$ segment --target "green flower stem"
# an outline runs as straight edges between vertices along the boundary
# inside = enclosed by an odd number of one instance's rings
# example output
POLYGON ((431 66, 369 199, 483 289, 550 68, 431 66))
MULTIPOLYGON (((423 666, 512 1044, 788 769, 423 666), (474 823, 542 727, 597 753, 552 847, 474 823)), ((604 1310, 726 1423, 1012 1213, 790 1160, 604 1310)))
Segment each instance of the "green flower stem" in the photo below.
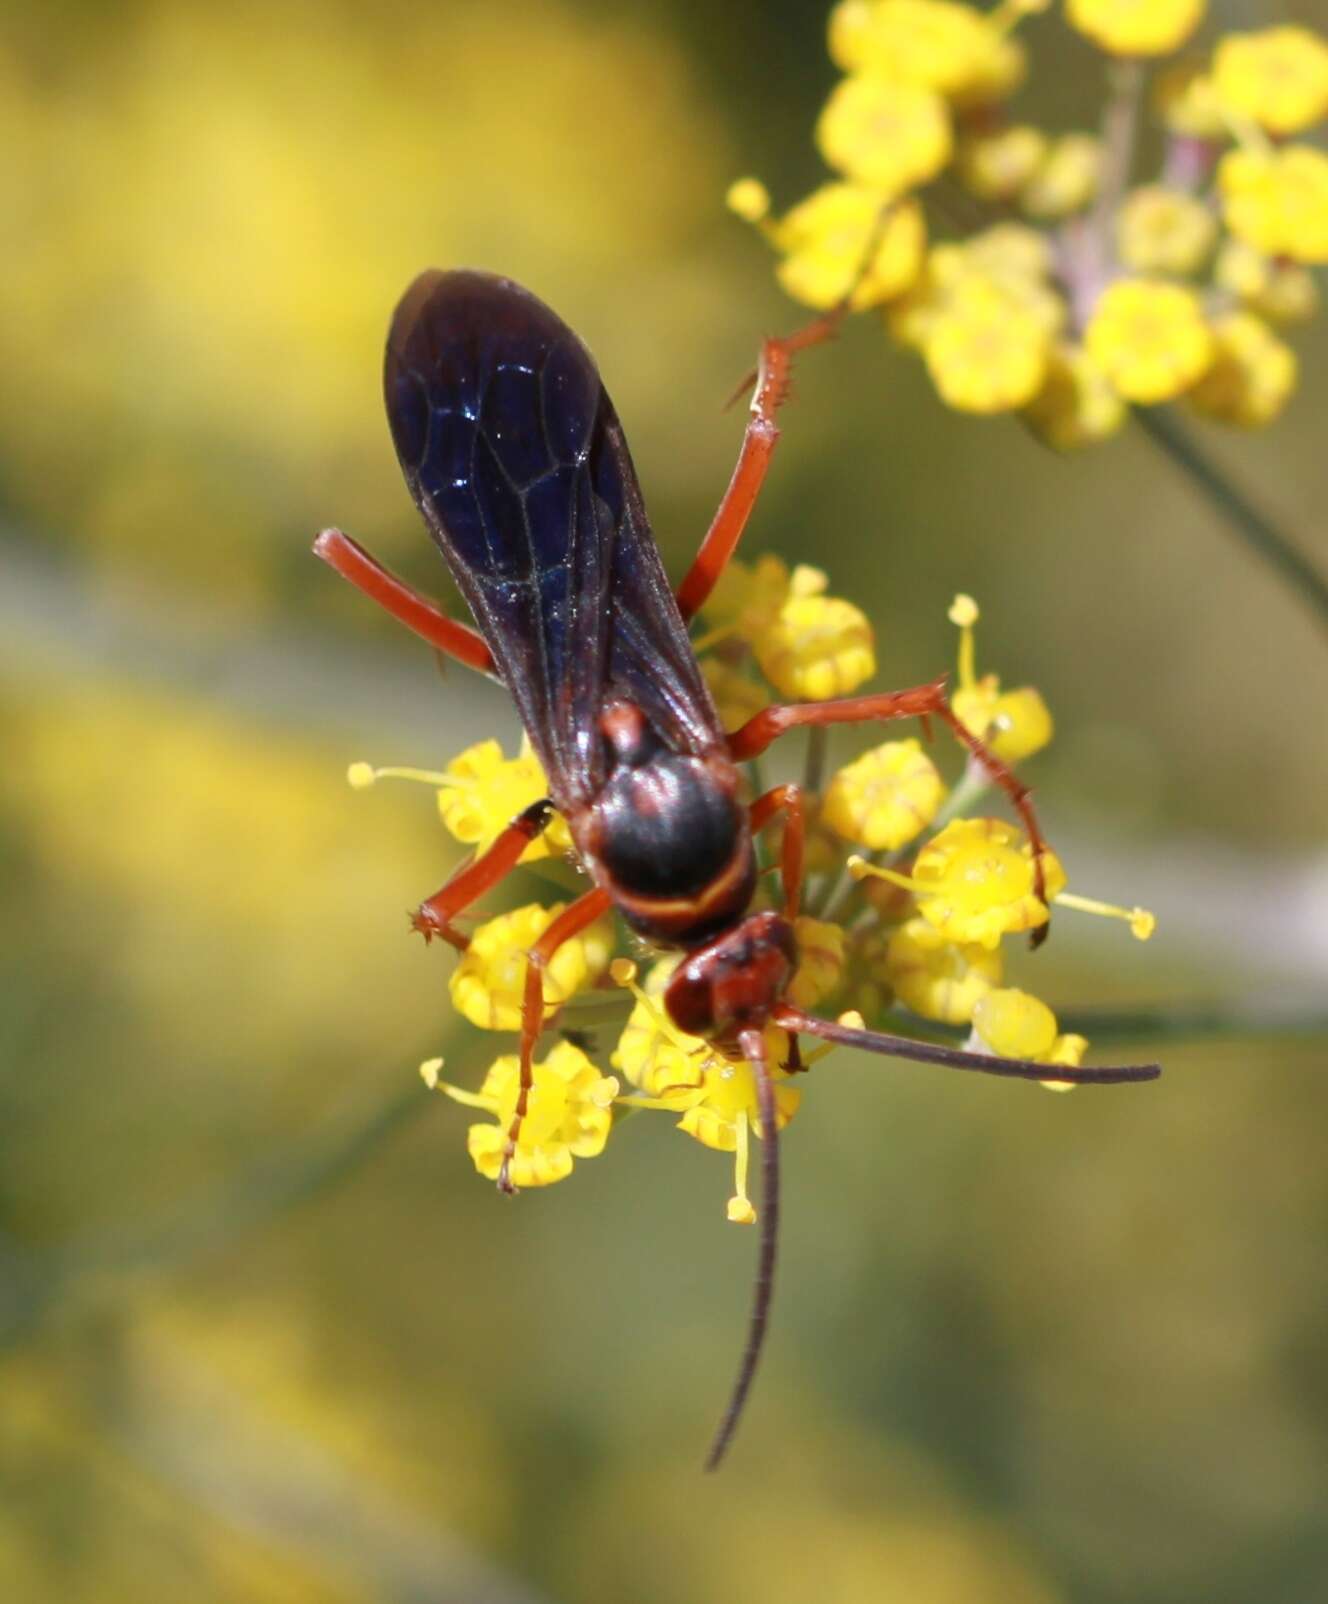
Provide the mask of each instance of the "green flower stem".
POLYGON ((1273 570, 1315 614, 1321 626, 1328 627, 1328 581, 1273 523, 1235 487, 1172 410, 1156 407, 1134 411, 1139 424, 1157 448, 1184 472, 1218 512, 1230 530, 1250 548, 1256 556, 1273 570))

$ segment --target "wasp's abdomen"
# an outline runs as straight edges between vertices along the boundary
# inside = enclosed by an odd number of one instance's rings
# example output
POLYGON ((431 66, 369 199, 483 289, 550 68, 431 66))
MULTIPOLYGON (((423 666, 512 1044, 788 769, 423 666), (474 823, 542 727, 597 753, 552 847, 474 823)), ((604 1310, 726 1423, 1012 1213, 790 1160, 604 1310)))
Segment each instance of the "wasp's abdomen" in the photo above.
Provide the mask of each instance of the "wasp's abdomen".
POLYGON ((657 749, 645 763, 619 765, 605 782, 591 820, 591 839, 583 842, 627 920, 645 935, 691 947, 747 909, 755 885, 755 863, 746 811, 735 795, 735 782, 704 759, 657 749))

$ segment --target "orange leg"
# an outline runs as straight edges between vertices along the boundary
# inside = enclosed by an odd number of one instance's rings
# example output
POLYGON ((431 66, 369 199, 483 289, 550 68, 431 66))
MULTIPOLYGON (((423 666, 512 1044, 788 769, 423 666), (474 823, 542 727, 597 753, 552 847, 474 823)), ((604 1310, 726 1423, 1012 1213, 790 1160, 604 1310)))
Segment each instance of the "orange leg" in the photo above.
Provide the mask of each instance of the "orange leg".
MULTIPOLYGON (((728 737, 730 753, 736 762, 759 756, 778 736, 799 725, 819 726, 918 716, 924 720, 931 714, 943 721, 1010 799, 1026 829, 1034 857, 1036 895, 1045 903, 1045 882, 1042 858, 1047 847, 1030 800, 1031 792, 995 754, 963 725, 948 704, 944 678, 899 692, 882 693, 817 703, 777 705, 764 709, 728 737)), ((1045 924, 1032 933, 1033 945, 1039 945, 1048 928, 1045 924)))
POLYGON ((774 415, 788 395, 792 359, 798 352, 834 337, 848 310, 848 298, 790 336, 769 338, 764 342, 757 370, 740 386, 739 395, 754 381, 755 389, 739 458, 728 487, 696 557, 675 595, 684 620, 690 620, 705 602, 733 554, 763 484, 779 434, 774 415))
POLYGON ((504 1147, 498 1181, 499 1189, 509 1194, 515 1193, 516 1189, 510 1178, 510 1169, 526 1114, 533 1077, 534 1048, 544 1024, 543 972, 559 948, 605 913, 612 905, 610 894, 600 888, 585 894, 563 911, 529 950, 524 989, 520 1051, 520 1089, 504 1147))
POLYGON ((794 784, 783 784, 764 794, 753 803, 750 810, 750 825, 753 833, 759 832, 780 810, 787 814, 781 848, 781 877, 785 895, 785 916, 790 922, 797 918, 802 883, 805 833, 805 806, 801 788, 794 784))
POLYGON ((547 799, 532 804, 506 827, 482 856, 462 869, 437 892, 423 902, 411 918, 412 927, 430 941, 436 935, 460 951, 465 951, 470 939, 452 926, 452 919, 486 892, 496 886, 516 864, 525 850, 548 826, 555 810, 547 799))
POLYGON ((312 547, 316 555, 437 650, 475 670, 497 677, 493 657, 482 637, 470 627, 452 619, 377 562, 363 547, 339 530, 332 527, 321 532, 312 547))

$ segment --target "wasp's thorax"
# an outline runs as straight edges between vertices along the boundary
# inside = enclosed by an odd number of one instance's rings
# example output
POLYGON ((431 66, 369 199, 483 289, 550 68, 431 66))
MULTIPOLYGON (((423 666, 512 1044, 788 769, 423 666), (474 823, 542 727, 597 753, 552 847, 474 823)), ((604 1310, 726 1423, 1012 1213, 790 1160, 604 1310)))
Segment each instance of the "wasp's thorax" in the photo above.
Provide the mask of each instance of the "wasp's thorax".
POLYGON ((679 1029, 689 1034, 718 1040, 733 1039, 742 1029, 763 1029, 785 992, 797 963, 796 943, 791 923, 780 915, 769 911, 752 914, 732 929, 687 956, 674 973, 663 996, 667 1012, 679 1029))

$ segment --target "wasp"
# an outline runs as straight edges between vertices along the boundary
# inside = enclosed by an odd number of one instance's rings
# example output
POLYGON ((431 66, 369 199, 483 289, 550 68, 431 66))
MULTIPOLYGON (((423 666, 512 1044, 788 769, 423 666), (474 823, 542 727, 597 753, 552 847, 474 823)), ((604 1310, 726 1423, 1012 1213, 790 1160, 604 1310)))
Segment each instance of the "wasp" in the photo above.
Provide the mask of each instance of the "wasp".
MULTIPOLYGON (((963 1051, 811 1016, 784 999, 797 959, 794 929, 802 879, 806 808, 798 785, 783 783, 747 803, 739 768, 792 728, 916 717, 943 721, 1009 797, 1025 826, 1035 857, 1040 897, 1043 841, 1027 790, 950 709, 944 677, 906 690, 765 708, 732 733, 722 727, 687 632, 735 550, 770 466, 794 357, 836 332, 841 306, 792 335, 763 342, 738 463, 697 556, 676 590, 666 576, 619 419, 588 349, 548 306, 511 280, 477 271, 434 271, 420 274, 397 306, 387 341, 383 387, 391 433, 408 488, 474 619, 475 629, 449 617, 334 527, 317 536, 316 554, 438 651, 500 681, 511 695, 548 780, 548 796, 516 817, 488 850, 422 903, 412 919, 417 931, 465 949, 456 918, 505 876, 558 810, 593 886, 562 912, 529 952, 523 997, 519 1095, 505 1144, 499 1187, 511 1193, 510 1167, 527 1109, 536 1044, 544 1023, 542 972, 561 945, 613 907, 640 938, 684 953, 662 1000, 676 1026, 753 1069, 763 1144, 758 1262, 746 1343, 730 1398, 705 1464, 715 1469, 733 1437, 760 1359, 772 1294, 779 1218, 779 1142, 766 1026, 787 1031, 793 1068, 801 1033, 876 1053, 1010 1077, 1046 1080, 1049 1066, 963 1051), (782 817, 780 910, 752 909, 758 873, 754 837, 782 817)), ((1156 1065, 1054 1069, 1055 1079, 1096 1084, 1153 1079, 1156 1065)))

